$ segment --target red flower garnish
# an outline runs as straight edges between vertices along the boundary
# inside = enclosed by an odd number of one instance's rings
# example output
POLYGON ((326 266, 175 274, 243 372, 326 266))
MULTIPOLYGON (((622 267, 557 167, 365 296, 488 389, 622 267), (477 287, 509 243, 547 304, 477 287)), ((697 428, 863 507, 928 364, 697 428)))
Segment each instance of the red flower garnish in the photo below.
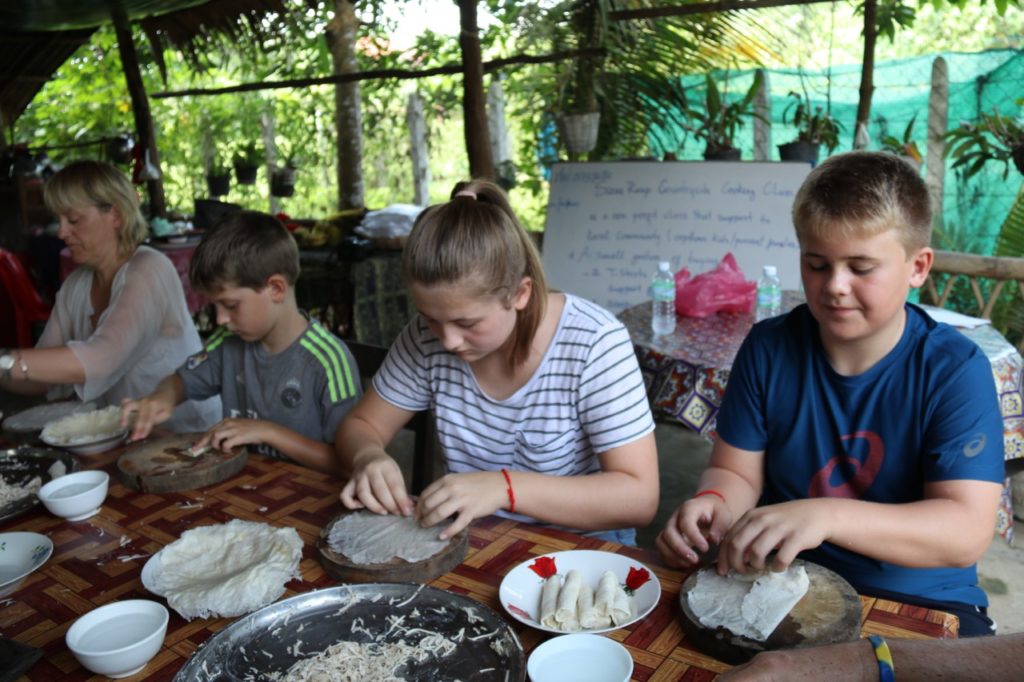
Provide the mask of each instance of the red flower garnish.
POLYGON ((554 557, 539 557, 528 567, 544 580, 556 574, 557 572, 554 557))
POLYGON ((646 569, 642 568, 630 567, 626 580, 625 588, 627 592, 632 593, 650 580, 650 574, 646 569))

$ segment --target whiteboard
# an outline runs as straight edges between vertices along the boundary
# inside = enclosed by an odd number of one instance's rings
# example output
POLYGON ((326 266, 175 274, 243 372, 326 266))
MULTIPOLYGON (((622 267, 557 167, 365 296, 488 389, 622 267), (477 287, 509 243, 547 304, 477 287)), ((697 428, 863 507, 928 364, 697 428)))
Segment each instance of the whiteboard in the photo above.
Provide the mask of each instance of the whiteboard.
POLYGON ((727 252, 732 252, 748 280, 757 280, 764 264, 776 265, 784 289, 799 289, 799 251, 790 214, 795 193, 812 168, 809 164, 786 162, 637 162, 559 163, 552 170, 543 244, 543 262, 550 287, 585 297, 616 313, 648 299, 647 289, 659 261, 668 259, 674 272, 686 266, 693 276, 712 269, 727 252))

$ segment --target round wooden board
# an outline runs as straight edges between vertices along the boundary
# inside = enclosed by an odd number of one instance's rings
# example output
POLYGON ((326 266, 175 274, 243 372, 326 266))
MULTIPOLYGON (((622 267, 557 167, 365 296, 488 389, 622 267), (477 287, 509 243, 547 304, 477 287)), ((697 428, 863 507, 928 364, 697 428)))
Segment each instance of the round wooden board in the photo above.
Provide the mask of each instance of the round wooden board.
POLYGON ((220 482, 239 472, 245 465, 248 455, 244 448, 239 448, 229 453, 213 450, 196 457, 192 457, 182 452, 200 437, 200 432, 168 436, 131 445, 119 458, 117 464, 121 480, 129 488, 146 492, 157 493, 192 490, 220 482))
POLYGON ((468 551, 468 528, 451 538, 447 546, 440 552, 424 560, 411 562, 398 558, 379 564, 357 564, 350 561, 347 557, 332 550, 327 542, 334 525, 350 514, 358 514, 375 515, 367 511, 346 511, 333 519, 321 532, 316 544, 317 557, 325 571, 331 577, 341 582, 376 583, 396 583, 413 582, 423 584, 451 570, 462 562, 468 551))
MULTIPOLYGON (((854 588, 839 575, 828 569, 816 564, 797 559, 793 565, 804 565, 810 582, 808 591, 764 643, 737 635, 723 628, 709 629, 700 623, 689 607, 687 595, 696 584, 699 571, 695 571, 684 582, 680 589, 681 623, 688 640, 699 650, 723 662, 737 664, 745 662, 761 651, 815 646, 854 640, 860 633, 861 602, 854 588)), ((700 570, 714 570, 713 566, 700 570)))

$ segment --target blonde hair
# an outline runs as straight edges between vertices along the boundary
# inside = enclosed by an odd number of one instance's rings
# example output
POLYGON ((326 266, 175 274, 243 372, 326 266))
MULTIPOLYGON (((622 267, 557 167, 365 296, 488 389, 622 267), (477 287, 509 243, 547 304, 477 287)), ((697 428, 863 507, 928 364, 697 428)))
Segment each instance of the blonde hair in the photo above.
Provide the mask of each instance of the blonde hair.
POLYGON ((873 236, 894 228, 907 255, 929 245, 931 236, 932 210, 928 190, 918 170, 896 155, 887 152, 855 151, 830 157, 812 171, 797 192, 792 211, 792 217, 799 242, 809 237, 827 239, 873 236))
POLYGON ((92 205, 105 213, 115 207, 122 218, 122 226, 118 233, 118 253, 123 256, 131 255, 146 237, 148 232, 148 225, 140 209, 137 192, 124 174, 110 164, 94 160, 79 160, 69 164, 52 176, 45 185, 44 200, 48 209, 53 213, 59 215, 65 214, 74 209, 92 205))
POLYGON ((472 295, 497 298, 507 305, 511 302, 523 278, 528 277, 533 281, 530 297, 524 309, 517 311, 510 365, 515 367, 527 360, 535 334, 545 314, 548 290, 538 251, 532 239, 516 218, 503 191, 495 184, 486 180, 478 179, 456 185, 448 202, 427 207, 418 217, 403 251, 402 270, 406 283, 427 286, 458 283, 474 277, 480 288, 472 295))

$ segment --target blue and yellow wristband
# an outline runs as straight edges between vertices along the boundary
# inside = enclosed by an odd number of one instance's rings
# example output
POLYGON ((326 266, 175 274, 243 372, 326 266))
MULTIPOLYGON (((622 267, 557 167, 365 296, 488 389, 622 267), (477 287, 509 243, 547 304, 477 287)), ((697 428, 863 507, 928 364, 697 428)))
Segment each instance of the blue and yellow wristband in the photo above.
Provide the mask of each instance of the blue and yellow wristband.
POLYGON ((884 638, 878 635, 869 635, 868 639, 873 649, 878 665, 880 682, 895 682, 895 675, 893 661, 891 652, 884 638))

